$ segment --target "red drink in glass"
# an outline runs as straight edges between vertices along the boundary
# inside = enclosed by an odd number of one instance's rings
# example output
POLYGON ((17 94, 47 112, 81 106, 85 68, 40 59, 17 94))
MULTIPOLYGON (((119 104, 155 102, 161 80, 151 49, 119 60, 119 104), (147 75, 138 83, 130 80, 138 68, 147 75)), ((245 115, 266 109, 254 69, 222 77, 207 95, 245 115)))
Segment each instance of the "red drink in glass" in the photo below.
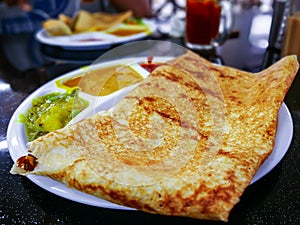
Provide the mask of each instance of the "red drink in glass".
POLYGON ((221 11, 221 7, 216 0, 186 0, 186 42, 192 45, 207 46, 211 46, 213 39, 217 37, 219 28, 221 11))

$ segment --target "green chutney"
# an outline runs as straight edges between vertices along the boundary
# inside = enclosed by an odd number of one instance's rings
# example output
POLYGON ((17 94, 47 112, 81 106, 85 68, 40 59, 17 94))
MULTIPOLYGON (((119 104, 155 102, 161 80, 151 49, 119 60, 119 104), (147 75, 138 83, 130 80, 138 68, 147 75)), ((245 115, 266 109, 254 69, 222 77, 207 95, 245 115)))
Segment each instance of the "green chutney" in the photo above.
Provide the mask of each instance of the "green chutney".
POLYGON ((20 115, 20 122, 24 123, 28 140, 28 141, 32 141, 37 138, 46 134, 64 127, 78 114, 89 105, 88 101, 78 97, 78 88, 69 92, 62 93, 58 92, 49 93, 43 96, 39 96, 32 100, 32 105, 26 113, 20 115))

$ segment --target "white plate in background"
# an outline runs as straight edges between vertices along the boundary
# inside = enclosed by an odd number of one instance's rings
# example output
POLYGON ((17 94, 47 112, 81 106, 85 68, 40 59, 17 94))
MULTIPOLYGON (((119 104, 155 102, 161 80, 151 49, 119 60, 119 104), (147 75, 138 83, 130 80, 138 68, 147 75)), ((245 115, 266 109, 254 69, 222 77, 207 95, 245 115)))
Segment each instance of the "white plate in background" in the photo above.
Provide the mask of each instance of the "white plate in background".
POLYGON ((151 20, 143 19, 143 23, 150 29, 146 32, 143 32, 127 36, 122 36, 124 37, 117 36, 100 31, 98 32, 89 32, 77 34, 61 36, 49 36, 46 31, 42 29, 36 33, 36 39, 41 43, 52 46, 58 46, 63 48, 67 50, 97 50, 110 48, 113 44, 121 44, 126 43, 132 41, 140 40, 149 36, 155 31, 156 27, 155 23, 151 20))

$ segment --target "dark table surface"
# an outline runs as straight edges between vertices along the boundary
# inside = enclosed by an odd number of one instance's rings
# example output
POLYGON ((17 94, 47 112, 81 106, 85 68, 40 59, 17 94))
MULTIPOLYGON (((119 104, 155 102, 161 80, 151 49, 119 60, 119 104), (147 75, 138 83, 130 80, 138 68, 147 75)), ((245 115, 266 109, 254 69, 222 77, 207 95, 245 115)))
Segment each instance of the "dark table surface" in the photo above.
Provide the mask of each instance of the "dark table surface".
MULTIPOLYGON (((99 51, 79 52, 70 52, 57 48, 41 45, 35 41, 32 34, 21 34, 17 35, 1 35, 0 40, 0 144, 0 224, 109 224, 223 224, 223 222, 206 221, 187 218, 172 217, 148 214, 143 212, 108 209, 81 204, 55 195, 39 187, 25 177, 12 175, 9 172, 13 162, 9 154, 6 135, 9 122, 14 112, 20 104, 30 93, 49 80, 84 65, 89 64, 103 52, 99 51)), ((300 78, 298 75, 285 99, 292 116, 294 129, 292 142, 286 154, 279 164, 265 176, 247 188, 242 196, 240 202, 233 208, 228 224, 286 224, 293 225, 300 224, 300 172, 299 168, 300 160, 299 148, 300 140, 300 78)), ((227 65, 246 70, 253 71, 261 70, 263 51, 253 53, 248 44, 243 44, 242 34, 234 40, 229 40, 218 52, 220 57, 209 58, 215 61, 222 61, 227 65), (237 54, 227 49, 238 43, 240 47, 237 54), (241 60, 242 53, 244 58, 241 60)), ((182 40, 156 36, 150 38, 157 38, 182 44, 182 40)))

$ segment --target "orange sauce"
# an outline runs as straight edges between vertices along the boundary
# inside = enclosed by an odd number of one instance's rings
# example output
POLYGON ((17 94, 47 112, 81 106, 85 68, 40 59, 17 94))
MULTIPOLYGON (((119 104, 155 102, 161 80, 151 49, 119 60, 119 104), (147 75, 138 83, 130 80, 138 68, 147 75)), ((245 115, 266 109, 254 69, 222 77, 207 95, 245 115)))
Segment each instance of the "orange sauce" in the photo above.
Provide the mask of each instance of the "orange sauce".
POLYGON ((118 36, 128 36, 143 32, 146 30, 144 29, 133 29, 119 28, 119 29, 109 32, 109 34, 110 34, 118 36))
POLYGON ((79 77, 72 78, 68 80, 67 80, 63 83, 64 85, 71 88, 76 87, 77 87, 82 77, 81 76, 79 77))
POLYGON ((154 63, 153 60, 153 56, 149 56, 147 59, 147 62, 143 63, 140 64, 140 66, 147 70, 147 71, 151 73, 154 70, 158 67, 164 64, 162 63, 154 63))
POLYGON ((141 66, 149 72, 152 72, 153 71, 158 67, 164 64, 162 63, 141 63, 140 66, 141 66))
POLYGON ((86 42, 99 41, 104 41, 104 39, 90 38, 86 39, 76 40, 79 42, 86 42))

